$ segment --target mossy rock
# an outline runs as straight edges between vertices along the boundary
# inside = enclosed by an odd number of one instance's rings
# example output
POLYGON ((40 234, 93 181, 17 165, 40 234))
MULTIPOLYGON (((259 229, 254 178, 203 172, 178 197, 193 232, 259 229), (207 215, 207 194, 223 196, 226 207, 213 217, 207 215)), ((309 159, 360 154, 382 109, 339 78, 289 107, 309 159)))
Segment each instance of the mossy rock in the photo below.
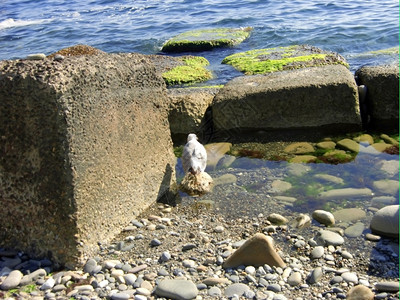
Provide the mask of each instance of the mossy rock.
POLYGON ((73 56, 92 55, 102 54, 106 53, 96 48, 86 45, 79 44, 74 46, 73 46, 62 49, 54 53, 49 55, 48 58, 54 58, 56 54, 57 55, 61 55, 67 57, 73 56))
POLYGON ((227 47, 236 45, 241 43, 248 38, 252 29, 250 26, 245 28, 223 28, 209 29, 195 30, 182 33, 172 38, 165 43, 162 48, 162 52, 181 52, 204 51, 211 50, 218 47, 227 47))
POLYGON ((175 85, 187 84, 206 81, 213 77, 212 72, 205 68, 209 64, 208 60, 203 57, 195 56, 186 56, 179 58, 174 58, 180 60, 180 64, 174 67, 169 70, 162 73, 162 76, 168 86, 175 85))
POLYGON ((248 75, 269 73, 279 71, 326 65, 342 64, 349 68, 349 66, 343 57, 336 53, 323 50, 316 47, 305 45, 294 45, 294 46, 260 49, 252 50, 231 55, 225 58, 222 62, 224 64, 229 64, 238 70, 248 75))

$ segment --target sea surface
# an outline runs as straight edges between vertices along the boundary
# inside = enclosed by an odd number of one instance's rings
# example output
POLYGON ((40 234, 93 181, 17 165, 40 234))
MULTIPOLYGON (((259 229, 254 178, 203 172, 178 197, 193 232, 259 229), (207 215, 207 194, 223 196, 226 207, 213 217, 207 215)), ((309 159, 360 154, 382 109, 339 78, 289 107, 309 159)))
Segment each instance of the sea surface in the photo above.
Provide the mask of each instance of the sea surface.
POLYGON ((104 1, 17 0, 0 0, 0 60, 23 58, 32 53, 43 53, 47 55, 63 48, 79 44, 86 44, 110 53, 129 52, 137 52, 145 54, 159 54, 162 44, 173 36, 189 30, 222 27, 254 27, 253 33, 247 41, 236 47, 216 50, 200 54, 208 58, 215 72, 224 78, 224 73, 230 71, 219 64, 224 57, 233 53, 253 49, 287 46, 295 44, 306 44, 337 52, 347 59, 353 71, 362 65, 366 65, 398 62, 398 56, 388 55, 372 55, 367 52, 399 46, 399 2, 395 0, 344 0, 340 1, 320 0, 254 0, 250 1, 236 0, 167 0, 104 1))

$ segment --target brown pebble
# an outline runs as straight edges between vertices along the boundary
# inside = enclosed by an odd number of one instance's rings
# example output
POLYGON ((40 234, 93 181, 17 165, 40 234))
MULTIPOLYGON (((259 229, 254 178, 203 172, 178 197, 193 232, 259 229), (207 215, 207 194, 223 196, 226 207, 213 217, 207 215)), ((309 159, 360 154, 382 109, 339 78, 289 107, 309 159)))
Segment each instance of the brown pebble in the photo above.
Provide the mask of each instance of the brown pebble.
POLYGON ((351 300, 373 300, 374 298, 374 293, 367 287, 362 285, 359 285, 352 287, 347 294, 346 299, 351 300))

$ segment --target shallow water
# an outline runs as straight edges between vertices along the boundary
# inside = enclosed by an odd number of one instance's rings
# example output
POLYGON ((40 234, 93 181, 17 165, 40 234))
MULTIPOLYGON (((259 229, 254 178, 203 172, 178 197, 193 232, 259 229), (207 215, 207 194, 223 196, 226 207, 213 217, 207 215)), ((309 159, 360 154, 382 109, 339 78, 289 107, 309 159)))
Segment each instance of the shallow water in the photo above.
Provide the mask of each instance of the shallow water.
POLYGON ((174 35, 190 30, 204 28, 252 26, 254 30, 250 38, 238 47, 217 50, 198 54, 203 55, 210 61, 212 69, 220 81, 225 81, 238 73, 220 63, 224 57, 233 53, 246 50, 300 44, 308 44, 342 54, 349 62, 353 71, 362 65, 398 61, 397 56, 378 55, 369 55, 365 52, 398 46, 399 2, 392 0, 357 1, 347 0, 339 2, 324 0, 269 1, 265 0, 242 1, 204 0, 169 0, 165 1, 153 0, 123 1, 63 1, 7 0, 0 3, 0 59, 24 58, 29 54, 40 52, 50 54, 63 48, 77 44, 86 44, 108 52, 137 52, 147 54, 158 54, 163 43, 174 35))
MULTIPOLYGON (((182 205, 192 206, 203 203, 211 209, 216 210, 229 218, 244 217, 255 217, 259 214, 281 213, 285 215, 303 213, 310 213, 318 208, 334 212, 342 208, 358 207, 366 211, 372 207, 377 210, 383 206, 374 202, 376 198, 382 196, 391 197, 393 204, 399 204, 399 192, 391 193, 387 190, 381 191, 375 187, 375 183, 382 180, 398 181, 399 171, 399 156, 382 153, 378 155, 360 152, 353 160, 347 163, 332 164, 320 163, 297 164, 284 161, 271 161, 262 159, 243 157, 237 157, 229 166, 223 165, 232 158, 227 154, 220 160, 216 167, 207 167, 207 171, 216 182, 228 174, 236 178, 236 182, 217 183, 212 192, 201 197, 195 198, 182 193, 182 205), (321 197, 321 193, 331 190, 346 189, 348 188, 359 189, 370 189, 373 193, 367 196, 363 195, 343 197, 326 200, 321 197), (330 175, 332 181, 320 178, 321 175, 330 175), (282 187, 275 185, 283 182, 282 187), (286 201, 285 197, 289 197, 290 201, 286 201), (287 184, 290 184, 290 188, 286 188, 287 184)), ((177 178, 184 176, 179 158, 177 166, 177 178)))

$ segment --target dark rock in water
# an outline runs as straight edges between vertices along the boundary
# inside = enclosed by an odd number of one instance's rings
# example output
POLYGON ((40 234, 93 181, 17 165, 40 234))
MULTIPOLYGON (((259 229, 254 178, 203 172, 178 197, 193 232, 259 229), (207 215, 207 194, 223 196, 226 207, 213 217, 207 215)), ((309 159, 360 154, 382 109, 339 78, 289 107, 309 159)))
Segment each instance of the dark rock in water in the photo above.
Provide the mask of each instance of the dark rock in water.
POLYGON ((367 111, 369 115, 370 121, 367 125, 371 128, 380 130, 388 128, 389 129, 398 128, 399 120, 399 68, 398 63, 396 65, 384 66, 366 66, 357 70, 355 74, 359 84, 366 86, 367 90, 366 97, 364 105, 368 107, 367 111))

